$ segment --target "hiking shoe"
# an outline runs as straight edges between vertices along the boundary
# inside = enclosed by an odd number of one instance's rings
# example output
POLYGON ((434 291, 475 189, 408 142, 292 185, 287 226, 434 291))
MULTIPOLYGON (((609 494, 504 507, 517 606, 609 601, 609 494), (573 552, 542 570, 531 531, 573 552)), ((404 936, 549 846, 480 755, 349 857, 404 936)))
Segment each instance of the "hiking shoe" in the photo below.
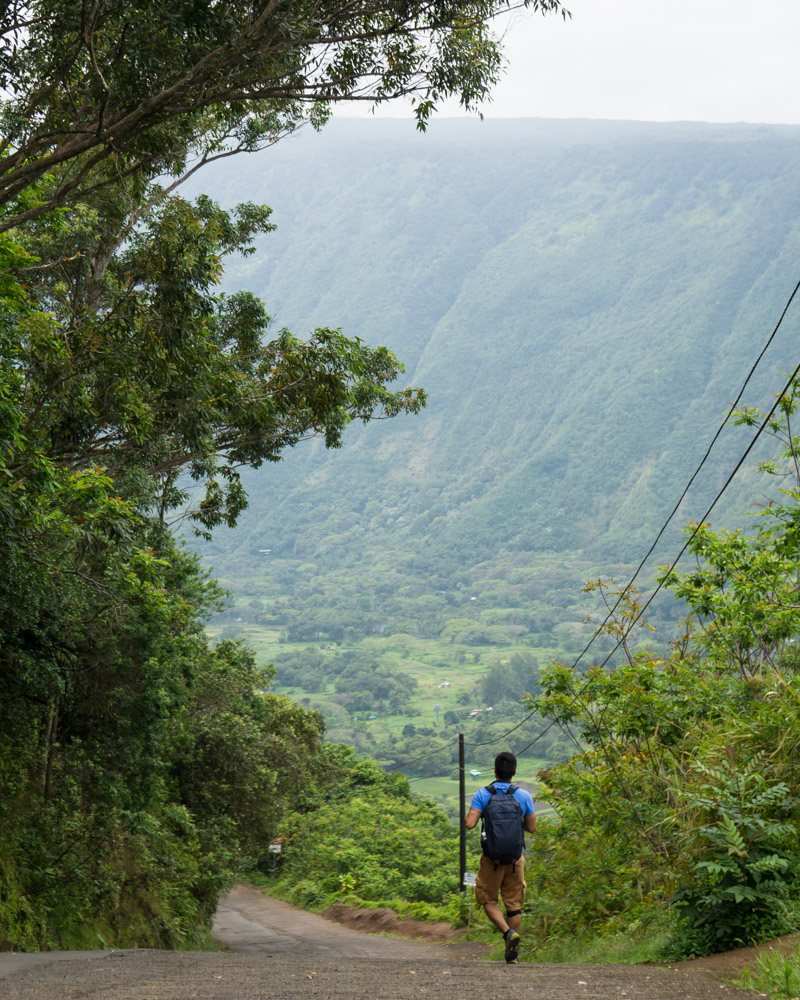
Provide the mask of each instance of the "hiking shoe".
POLYGON ((507 964, 518 964, 518 953, 521 936, 519 933, 509 928, 509 930, 504 934, 505 942, 505 960, 507 964))

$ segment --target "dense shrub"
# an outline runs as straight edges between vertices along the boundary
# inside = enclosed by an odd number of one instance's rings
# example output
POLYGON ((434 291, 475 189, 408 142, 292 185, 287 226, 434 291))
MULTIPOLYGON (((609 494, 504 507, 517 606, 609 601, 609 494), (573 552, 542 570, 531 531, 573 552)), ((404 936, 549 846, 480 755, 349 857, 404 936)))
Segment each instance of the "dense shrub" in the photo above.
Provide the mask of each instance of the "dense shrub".
POLYGON ((283 850, 277 885, 282 894, 301 905, 320 909, 341 898, 372 905, 441 904, 458 888, 458 830, 432 802, 410 795, 407 780, 398 774, 386 774, 372 762, 337 747, 338 780, 311 808, 288 813, 281 824, 283 850))

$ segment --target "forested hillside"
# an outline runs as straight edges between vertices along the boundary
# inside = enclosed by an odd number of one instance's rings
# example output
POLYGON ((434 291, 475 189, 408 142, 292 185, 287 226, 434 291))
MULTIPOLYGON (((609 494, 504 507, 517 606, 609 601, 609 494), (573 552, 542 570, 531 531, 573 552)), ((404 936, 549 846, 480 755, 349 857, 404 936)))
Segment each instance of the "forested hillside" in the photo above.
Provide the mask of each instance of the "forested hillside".
MULTIPOLYGON (((793 288, 800 235, 796 167, 800 130, 784 127, 673 125, 576 121, 443 121, 423 137, 402 121, 335 121, 322 136, 310 133, 235 166, 208 171, 203 184, 225 203, 250 195, 274 204, 277 230, 260 240, 257 253, 227 273, 265 298, 275 324, 308 331, 323 323, 392 348, 406 364, 408 382, 426 388, 430 404, 419 416, 351 431, 340 454, 308 448, 246 478, 251 504, 234 533, 220 533, 201 552, 240 600, 229 617, 287 628, 296 640, 398 631, 488 644, 512 637, 550 648, 578 649, 587 635, 587 605, 576 593, 583 580, 603 572, 620 580, 646 549, 698 463, 793 288)), ((673 557, 684 522, 702 515, 749 439, 735 428, 727 429, 640 580, 651 587, 657 561, 673 557)), ((790 317, 745 393, 745 402, 765 404, 794 356, 796 322, 790 317)), ((713 516, 733 523, 752 503, 755 478, 751 462, 713 516)), ((676 615, 670 598, 656 615, 666 623, 676 615)))
MULTIPOLYGON (((775 325, 798 277, 797 129, 584 123, 453 123, 422 139, 398 123, 378 123, 376 145, 364 141, 367 123, 339 124, 328 136, 295 142, 259 174, 216 176, 217 195, 231 198, 245 184, 291 206, 238 275, 265 296, 277 324, 340 323, 351 333, 391 345, 408 364, 408 383, 426 387, 430 403, 419 415, 357 430, 334 459, 314 448, 247 478, 252 502, 238 529, 201 550, 235 592, 236 605, 211 627, 220 635, 254 639, 286 692, 325 712, 329 732, 412 776, 413 787, 437 796, 456 813, 454 733, 466 730, 470 776, 484 784, 496 747, 509 746, 521 756, 519 774, 558 815, 543 815, 526 857, 525 957, 548 960, 673 959, 759 941, 800 929, 800 877, 798 516, 800 457, 796 427, 800 390, 781 371, 797 373, 797 312, 793 307, 742 397, 739 408, 640 580, 652 589, 659 561, 674 558, 686 520, 701 517, 756 433, 764 430, 756 449, 645 620, 636 624, 643 602, 624 594, 591 653, 574 668, 570 663, 619 595, 607 584, 580 584, 610 574, 623 583, 679 497, 775 325), (613 649, 612 669, 593 665, 613 649), (746 524, 747 535, 719 529, 746 524)), ((281 891, 306 905, 325 906, 345 888, 354 904, 388 902, 396 874, 391 844, 374 872, 350 835, 323 809, 308 818, 310 835, 289 817, 281 891)))

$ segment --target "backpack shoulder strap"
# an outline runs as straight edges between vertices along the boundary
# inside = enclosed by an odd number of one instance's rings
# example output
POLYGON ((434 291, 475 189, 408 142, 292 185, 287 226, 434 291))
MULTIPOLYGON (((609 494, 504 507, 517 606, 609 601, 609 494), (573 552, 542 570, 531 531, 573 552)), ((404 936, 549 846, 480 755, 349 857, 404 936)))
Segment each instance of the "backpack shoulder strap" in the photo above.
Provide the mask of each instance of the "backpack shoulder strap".
POLYGON ((486 790, 492 795, 496 794, 499 790, 495 787, 494 783, 489 784, 491 785, 486 786, 486 790))
POLYGON ((510 795, 513 795, 519 788, 520 787, 512 783, 509 786, 506 793, 510 795))

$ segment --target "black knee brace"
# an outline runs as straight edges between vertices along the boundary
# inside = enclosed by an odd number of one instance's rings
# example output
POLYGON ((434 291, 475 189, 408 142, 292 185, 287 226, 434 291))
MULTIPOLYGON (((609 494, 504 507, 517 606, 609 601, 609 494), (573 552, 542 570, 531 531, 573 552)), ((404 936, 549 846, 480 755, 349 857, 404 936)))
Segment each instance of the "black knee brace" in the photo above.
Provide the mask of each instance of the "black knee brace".
POLYGON ((506 919, 520 915, 522 913, 522 909, 518 909, 513 911, 506 911, 506 919))

